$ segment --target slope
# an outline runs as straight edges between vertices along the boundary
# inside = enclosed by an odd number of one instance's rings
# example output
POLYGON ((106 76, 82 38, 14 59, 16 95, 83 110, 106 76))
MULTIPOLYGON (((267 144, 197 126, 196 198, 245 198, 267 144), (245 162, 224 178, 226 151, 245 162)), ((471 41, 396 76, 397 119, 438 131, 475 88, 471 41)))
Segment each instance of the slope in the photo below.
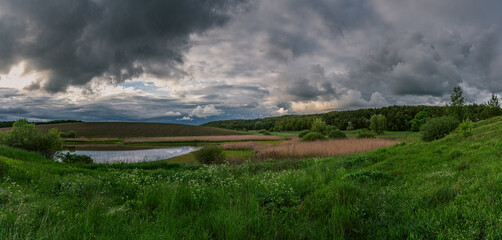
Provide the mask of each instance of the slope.
POLYGON ((469 138, 453 133, 443 139, 428 143, 418 141, 408 144, 400 144, 366 153, 332 158, 260 162, 240 165, 218 165, 212 166, 171 164, 164 162, 127 165, 69 165, 51 162, 21 151, 0 147, 0 239, 46 238, 65 239, 83 239, 87 236, 105 239, 326 239, 501 239, 502 233, 502 117, 476 122, 469 138))

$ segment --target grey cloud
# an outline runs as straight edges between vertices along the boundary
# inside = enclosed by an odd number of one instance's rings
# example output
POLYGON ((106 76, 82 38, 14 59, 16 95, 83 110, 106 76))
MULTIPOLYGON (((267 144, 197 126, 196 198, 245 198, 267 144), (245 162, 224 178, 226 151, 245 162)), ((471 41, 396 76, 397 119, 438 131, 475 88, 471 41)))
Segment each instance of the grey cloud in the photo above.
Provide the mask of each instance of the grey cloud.
POLYGON ((409 33, 392 30, 386 33, 387 35, 384 42, 377 46, 373 46, 371 51, 365 56, 361 56, 359 61, 356 65, 352 65, 348 76, 342 81, 344 85, 353 89, 357 89, 367 96, 375 91, 385 92, 389 92, 396 95, 427 95, 440 96, 451 91, 452 88, 462 81, 458 68, 454 65, 450 59, 446 58, 439 53, 434 43, 427 41, 421 33, 409 33))
POLYGON ((23 114, 27 114, 28 112, 27 110, 21 107, 16 107, 14 108, 9 107, 5 108, 0 108, 0 115, 18 115, 18 116, 23 114))
POLYGON ((283 96, 283 100, 292 101, 319 100, 332 99, 338 96, 337 90, 333 86, 333 80, 326 77, 322 66, 318 65, 314 65, 304 72, 283 73, 278 76, 276 89, 274 93, 278 95, 283 96))
POLYGON ((313 1, 293 0, 284 0, 282 1, 277 1, 271 4, 264 1, 261 2, 263 8, 268 8, 271 6, 277 6, 279 2, 281 7, 263 11, 268 11, 268 15, 259 21, 268 21, 264 24, 263 34, 266 36, 263 43, 264 49, 269 57, 281 63, 287 63, 295 58, 305 54, 315 54, 322 50, 323 46, 319 43, 319 38, 337 38, 342 37, 344 33, 366 28, 384 27, 385 23, 379 18, 378 13, 374 11, 370 2, 365 0, 317 0, 313 1))
POLYGON ((141 1, 131 1, 48 0, 43 2, 32 0, 23 1, 8 0, 0 2, 0 7, 6 10, 0 18, 0 53, 0 71, 4 72, 19 61, 27 61, 32 69, 40 71, 49 71, 49 79, 39 86, 32 85, 31 89, 38 87, 50 92, 64 91, 69 85, 84 85, 97 76, 113 83, 119 83, 146 72, 161 78, 175 77, 186 74, 177 67, 184 61, 184 55, 190 47, 190 34, 202 33, 214 27, 223 25, 230 19, 232 12, 241 6, 242 0, 222 0, 201 2, 196 0, 174 1, 159 1, 155 0, 141 1))

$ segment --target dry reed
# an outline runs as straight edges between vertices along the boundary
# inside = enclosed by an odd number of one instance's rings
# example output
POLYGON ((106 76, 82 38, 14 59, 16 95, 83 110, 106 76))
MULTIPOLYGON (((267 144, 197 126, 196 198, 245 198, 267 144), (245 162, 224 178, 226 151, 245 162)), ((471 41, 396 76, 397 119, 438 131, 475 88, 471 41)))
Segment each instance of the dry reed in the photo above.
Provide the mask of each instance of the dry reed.
POLYGON ((395 144, 398 142, 381 138, 373 139, 358 139, 352 138, 340 140, 333 140, 309 142, 301 142, 296 138, 277 145, 265 145, 253 142, 231 143, 225 144, 222 146, 226 149, 251 149, 255 151, 255 160, 280 159, 299 157, 327 157, 347 154, 364 152, 376 149, 382 147, 390 146, 395 144))

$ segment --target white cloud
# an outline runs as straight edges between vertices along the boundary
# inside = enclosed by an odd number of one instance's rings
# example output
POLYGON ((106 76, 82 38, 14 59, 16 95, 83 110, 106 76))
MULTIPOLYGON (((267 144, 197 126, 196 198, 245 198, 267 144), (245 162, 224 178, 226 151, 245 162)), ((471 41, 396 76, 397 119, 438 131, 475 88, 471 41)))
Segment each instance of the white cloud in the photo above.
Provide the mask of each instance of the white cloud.
POLYGON ((176 120, 188 121, 192 121, 194 119, 188 116, 185 116, 176 120))
POLYGON ((166 116, 181 116, 181 113, 179 112, 169 111, 164 114, 166 116))
POLYGON ((281 108, 276 111, 279 115, 284 115, 288 114, 289 111, 284 109, 282 106, 281 108))
POLYGON ((214 105, 212 104, 211 104, 204 107, 198 106, 194 109, 192 111, 189 115, 191 117, 196 116, 194 117, 205 118, 211 116, 221 115, 223 112, 223 111, 216 109, 214 105))

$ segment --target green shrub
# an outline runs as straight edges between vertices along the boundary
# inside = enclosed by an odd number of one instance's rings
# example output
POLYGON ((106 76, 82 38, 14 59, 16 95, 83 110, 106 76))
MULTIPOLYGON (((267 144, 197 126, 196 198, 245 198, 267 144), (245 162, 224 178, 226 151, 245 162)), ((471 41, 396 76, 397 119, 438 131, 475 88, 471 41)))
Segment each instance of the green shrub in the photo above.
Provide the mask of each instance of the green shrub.
POLYGON ((225 162, 225 156, 221 147, 215 146, 206 146, 201 149, 197 151, 193 152, 195 158, 199 163, 204 164, 220 164, 225 162))
POLYGON ((337 129, 333 129, 331 130, 327 133, 327 137, 331 139, 343 139, 347 138, 346 134, 341 131, 337 129))
POLYGON ((271 135, 267 130, 263 129, 262 129, 257 132, 264 135, 271 135))
POLYGON ((72 153, 68 152, 64 154, 60 154, 59 156, 64 163, 81 163, 88 164, 93 163, 93 159, 90 156, 86 155, 70 154, 72 153))
POLYGON ((450 116, 446 116, 444 117, 434 118, 430 119, 421 127, 420 131, 422 135, 422 141, 431 141, 443 138, 444 137, 451 132, 456 129, 460 122, 455 118, 450 116))
POLYGON ((376 136, 374 132, 369 131, 365 129, 366 130, 362 130, 358 132, 357 138, 375 138, 376 136))
POLYGON ((378 115, 373 115, 370 120, 370 128, 378 135, 383 133, 386 129, 387 120, 386 120, 385 116, 384 116, 380 114, 378 115))
POLYGON ((462 136, 467 137, 471 136, 472 134, 471 129, 472 131, 472 125, 470 120, 468 119, 466 120, 465 120, 461 123, 459 125, 457 129, 457 132, 461 134, 462 136))
POLYGON ((6 177, 9 167, 9 165, 3 161, 0 160, 0 181, 5 175, 6 177))
POLYGON ((415 115, 413 119, 410 121, 411 127, 411 131, 416 132, 418 132, 419 131, 421 126, 427 121, 428 111, 428 109, 424 109, 415 115))
POLYGON ((71 129, 68 133, 62 132, 60 133, 60 137, 65 138, 76 138, 76 132, 72 130, 71 129))
POLYGON ((323 128, 325 129, 321 132, 323 135, 328 135, 329 132, 334 131, 339 129, 335 126, 331 125, 327 125, 323 128))
POLYGON ((62 142, 59 133, 58 129, 52 129, 45 133, 37 131, 34 124, 29 124, 25 119, 21 119, 16 121, 13 125, 12 129, 4 134, 0 138, 0 144, 29 151, 37 152, 41 154, 47 158, 54 158, 57 152, 59 152, 62 148, 62 142))
POLYGON ((309 141, 324 140, 327 138, 322 134, 318 132, 311 132, 303 136, 302 140, 305 141, 309 141))
POLYGON ((298 135, 299 138, 302 138, 307 134, 311 132, 310 130, 303 130, 305 131, 301 131, 298 135))

